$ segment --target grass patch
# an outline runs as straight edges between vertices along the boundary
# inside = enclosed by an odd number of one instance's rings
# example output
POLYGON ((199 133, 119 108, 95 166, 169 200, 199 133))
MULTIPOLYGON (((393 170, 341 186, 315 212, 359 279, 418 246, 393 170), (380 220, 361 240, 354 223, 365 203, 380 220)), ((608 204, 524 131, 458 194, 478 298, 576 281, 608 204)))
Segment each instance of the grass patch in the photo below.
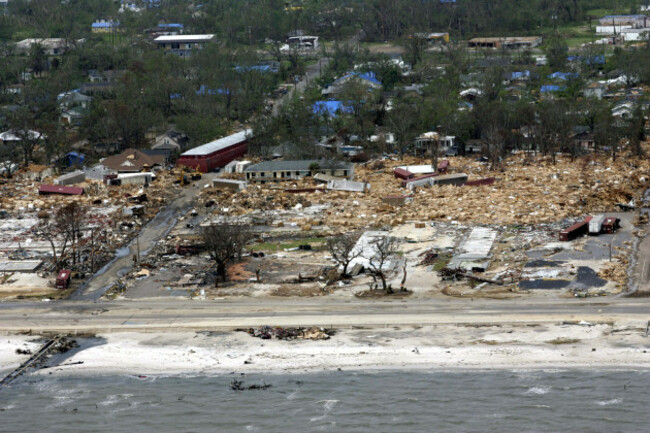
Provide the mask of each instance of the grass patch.
POLYGON ((591 36, 582 36, 578 37, 574 37, 566 38, 565 40, 569 48, 574 48, 586 43, 589 43, 596 39, 591 36))
POLYGON ((448 264, 450 261, 450 257, 439 257, 439 258, 433 265, 432 271, 434 272, 438 272, 445 268, 448 264))
POLYGON ((599 8, 601 9, 594 9, 588 10, 586 11, 586 15, 600 18, 606 15, 613 15, 613 13, 611 9, 603 8, 599 8))
POLYGON ((579 342, 582 340, 578 339, 564 338, 559 337, 555 339, 547 341, 546 343, 554 345, 574 344, 579 342))

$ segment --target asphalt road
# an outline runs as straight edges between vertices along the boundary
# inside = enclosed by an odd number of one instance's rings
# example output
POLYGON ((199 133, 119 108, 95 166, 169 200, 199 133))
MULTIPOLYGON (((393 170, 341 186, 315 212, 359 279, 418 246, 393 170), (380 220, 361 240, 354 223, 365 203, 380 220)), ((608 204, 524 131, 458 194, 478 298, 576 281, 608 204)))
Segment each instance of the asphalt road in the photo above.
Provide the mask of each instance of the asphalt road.
MULTIPOLYGON (((88 300, 93 301, 98 299, 122 276, 129 272, 133 265, 133 256, 137 254, 139 245, 140 257, 142 261, 150 249, 154 246, 155 242, 167 234, 175 224, 178 217, 186 213, 190 210, 193 198, 199 190, 192 186, 187 186, 182 189, 180 194, 168 204, 148 223, 142 228, 138 236, 138 242, 134 240, 127 248, 119 250, 115 258, 83 285, 71 296, 69 300, 78 301, 88 300)), ((205 174, 200 181, 195 182, 200 188, 215 176, 210 174, 205 174)))
POLYGON ((131 331, 151 332, 156 331, 206 330, 221 331, 265 325, 278 326, 293 326, 376 327, 445 324, 533 324, 571 322, 615 322, 645 326, 650 318, 650 298, 605 298, 536 300, 532 299, 501 300, 437 299, 390 300, 294 299, 269 299, 242 298, 207 301, 171 299, 152 299, 144 301, 75 301, 16 303, 0 303, 0 332, 89 332, 93 333, 131 331))
POLYGON ((280 108, 286 101, 290 100, 295 92, 303 93, 309 83, 318 78, 323 70, 325 70, 329 63, 330 58, 326 57, 321 57, 317 63, 310 65, 305 68, 305 73, 301 81, 297 82, 294 87, 291 87, 287 93, 282 97, 276 100, 275 100, 272 111, 272 116, 277 116, 280 112, 280 108))

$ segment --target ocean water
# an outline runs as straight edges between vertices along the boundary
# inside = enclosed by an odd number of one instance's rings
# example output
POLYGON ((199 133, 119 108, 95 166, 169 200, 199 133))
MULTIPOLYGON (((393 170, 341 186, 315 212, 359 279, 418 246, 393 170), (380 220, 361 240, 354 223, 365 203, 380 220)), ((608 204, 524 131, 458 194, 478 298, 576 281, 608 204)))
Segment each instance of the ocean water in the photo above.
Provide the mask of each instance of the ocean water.
POLYGON ((577 370, 555 371, 501 371, 391 371, 361 372, 339 371, 291 375, 155 376, 142 377, 134 376, 24 376, 0 391, 0 431, 6 432, 246 432, 495 432, 650 432, 650 414, 647 407, 650 384, 650 371, 593 371, 577 370), (232 391, 230 385, 233 377, 242 380, 244 386, 266 383, 273 386, 265 390, 232 391))

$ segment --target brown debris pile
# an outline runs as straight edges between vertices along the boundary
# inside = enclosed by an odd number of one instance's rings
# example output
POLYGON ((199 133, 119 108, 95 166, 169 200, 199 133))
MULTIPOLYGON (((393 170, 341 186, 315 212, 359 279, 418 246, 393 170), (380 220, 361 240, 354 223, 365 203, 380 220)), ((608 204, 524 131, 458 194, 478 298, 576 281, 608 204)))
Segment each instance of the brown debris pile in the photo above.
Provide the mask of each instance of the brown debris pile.
POLYGON ((372 190, 367 194, 337 191, 319 191, 298 194, 284 192, 290 188, 311 188, 315 186, 311 179, 272 185, 250 185, 246 190, 235 193, 211 190, 205 193, 205 200, 215 199, 220 208, 227 207, 230 214, 241 215, 255 210, 290 209, 300 204, 304 207, 314 204, 327 204, 331 206, 322 214, 326 224, 332 227, 358 228, 397 225, 407 221, 440 220, 494 224, 529 224, 559 221, 568 218, 615 209, 615 203, 626 203, 637 196, 650 178, 650 160, 619 158, 614 164, 609 157, 593 157, 572 161, 567 157, 558 157, 556 165, 539 157, 533 163, 530 156, 514 155, 502 162, 503 170, 497 172, 489 171, 489 164, 466 157, 450 157, 450 173, 466 173, 470 181, 490 177, 497 177, 494 185, 478 186, 436 186, 415 190, 413 202, 402 206, 394 206, 383 202, 382 198, 408 192, 392 174, 396 166, 427 164, 428 160, 406 157, 399 161, 377 161, 355 166, 355 180, 369 182, 372 190))
POLYGON ((623 289, 626 287, 628 280, 627 270, 629 261, 628 258, 622 255, 616 255, 613 262, 606 264, 598 273, 599 277, 606 280, 615 282, 618 289, 623 289))

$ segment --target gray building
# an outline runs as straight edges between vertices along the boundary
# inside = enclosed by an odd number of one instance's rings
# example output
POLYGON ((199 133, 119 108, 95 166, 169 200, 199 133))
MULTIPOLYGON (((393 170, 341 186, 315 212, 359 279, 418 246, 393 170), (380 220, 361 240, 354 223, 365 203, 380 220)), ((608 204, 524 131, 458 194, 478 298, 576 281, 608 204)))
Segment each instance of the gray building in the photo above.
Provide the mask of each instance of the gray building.
POLYGON ((259 183, 264 184, 268 182, 279 182, 295 180, 313 176, 320 173, 343 178, 352 179, 354 172, 354 164, 347 162, 328 160, 301 160, 299 161, 267 161, 248 166, 244 171, 247 179, 249 183, 259 183))

